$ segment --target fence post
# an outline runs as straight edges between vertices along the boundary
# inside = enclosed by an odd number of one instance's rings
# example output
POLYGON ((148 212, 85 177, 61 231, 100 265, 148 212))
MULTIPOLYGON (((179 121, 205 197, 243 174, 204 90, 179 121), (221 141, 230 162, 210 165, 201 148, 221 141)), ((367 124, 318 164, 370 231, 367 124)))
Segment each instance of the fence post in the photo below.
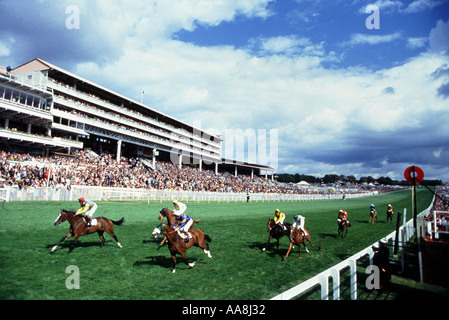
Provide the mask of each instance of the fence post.
POLYGON ((351 259, 347 262, 349 262, 350 270, 350 288, 351 300, 357 300, 357 264, 355 259, 351 259))
POLYGON ((340 273, 338 269, 333 268, 331 271, 331 273, 333 280, 333 300, 340 300, 340 273))
POLYGON ((329 294, 328 276, 321 275, 319 278, 319 282, 321 287, 321 300, 328 300, 329 294))

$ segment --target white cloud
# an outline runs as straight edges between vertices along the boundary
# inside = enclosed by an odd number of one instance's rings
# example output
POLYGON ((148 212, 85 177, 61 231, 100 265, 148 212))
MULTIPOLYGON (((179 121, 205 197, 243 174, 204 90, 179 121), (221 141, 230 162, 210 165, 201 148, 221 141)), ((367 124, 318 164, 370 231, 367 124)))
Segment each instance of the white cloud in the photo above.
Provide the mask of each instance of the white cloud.
POLYGON ((351 39, 347 42, 344 44, 354 45, 365 44, 374 45, 382 43, 386 43, 391 42, 400 38, 401 37, 401 33, 397 32, 396 33, 385 35, 373 35, 357 33, 351 35, 351 39))
POLYGON ((0 57, 6 57, 10 55, 10 47, 3 43, 0 43, 0 57))
POLYGON ((406 13, 414 13, 426 10, 427 9, 431 9, 444 3, 446 1, 444 0, 415 0, 409 4, 405 10, 406 13))
POLYGON ((445 22, 438 20, 436 27, 432 29, 430 33, 429 38, 430 47, 431 51, 442 54, 449 55, 449 20, 445 22))
POLYGON ((414 49, 415 48, 421 48, 426 46, 428 42, 428 38, 426 37, 411 37, 407 39, 407 47, 414 49))

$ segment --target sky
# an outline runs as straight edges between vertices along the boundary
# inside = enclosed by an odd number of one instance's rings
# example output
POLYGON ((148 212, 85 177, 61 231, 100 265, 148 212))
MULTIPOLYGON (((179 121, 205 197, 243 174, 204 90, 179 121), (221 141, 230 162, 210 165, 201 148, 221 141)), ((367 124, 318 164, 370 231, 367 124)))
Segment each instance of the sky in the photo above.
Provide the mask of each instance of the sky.
POLYGON ((280 173, 297 173, 318 176, 330 174, 379 177, 385 176, 402 181, 405 168, 417 165, 425 172, 425 178, 449 181, 449 0, 209 0, 136 0, 132 1, 44 0, 0 0, 0 65, 15 67, 35 58, 39 58, 138 101, 143 97, 144 104, 202 129, 223 136, 223 155, 229 158, 272 166, 280 173))

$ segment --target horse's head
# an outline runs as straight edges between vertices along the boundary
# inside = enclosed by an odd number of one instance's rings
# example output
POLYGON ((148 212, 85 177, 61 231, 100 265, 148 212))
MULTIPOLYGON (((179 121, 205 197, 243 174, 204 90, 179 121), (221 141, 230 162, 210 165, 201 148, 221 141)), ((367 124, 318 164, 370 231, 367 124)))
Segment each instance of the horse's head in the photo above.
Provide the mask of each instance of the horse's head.
POLYGON ((167 208, 162 208, 162 210, 161 210, 159 215, 158 220, 162 220, 165 216, 166 218, 167 212, 167 208))
POLYGON ((274 226, 275 225, 275 221, 271 218, 268 219, 267 227, 267 231, 270 232, 274 226))
POLYGON ((69 219, 69 216, 74 214, 74 212, 72 211, 68 211, 63 209, 62 208, 60 213, 53 223, 56 226, 65 221, 69 219))

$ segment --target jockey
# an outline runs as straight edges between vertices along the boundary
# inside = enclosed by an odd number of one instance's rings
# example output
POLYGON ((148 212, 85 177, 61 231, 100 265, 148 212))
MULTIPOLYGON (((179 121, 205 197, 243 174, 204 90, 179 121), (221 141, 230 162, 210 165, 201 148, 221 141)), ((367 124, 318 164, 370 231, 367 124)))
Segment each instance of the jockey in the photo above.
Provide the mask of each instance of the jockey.
POLYGON ((303 216, 299 215, 295 215, 293 221, 291 229, 290 238, 290 240, 293 240, 293 234, 296 229, 299 229, 303 234, 303 236, 307 236, 307 234, 305 230, 304 229, 305 219, 303 216))
POLYGON ((92 215, 94 214, 98 207, 96 203, 91 201, 89 202, 87 201, 82 197, 78 199, 78 200, 80 204, 80 209, 78 209, 75 213, 75 215, 84 214, 84 218, 88 226, 90 225, 92 219, 92 215))
POLYGON ((370 206, 370 212, 373 211, 375 211, 375 206, 376 205, 372 204, 370 206))
POLYGON ((177 216, 184 214, 187 208, 185 204, 180 202, 177 200, 173 200, 174 209, 173 214, 177 216))
POLYGON ((279 224, 285 231, 286 228, 284 224, 285 217, 285 213, 281 212, 280 211, 279 209, 275 209, 275 213, 274 218, 275 224, 279 224))
POLYGON ((347 213, 345 210, 340 210, 338 214, 338 218, 337 220, 339 224, 344 221, 347 221, 348 214, 347 213))
POLYGON ((189 216, 183 213, 176 217, 176 221, 174 225, 175 232, 179 230, 183 232, 186 236, 184 240, 187 243, 192 236, 189 232, 189 230, 193 223, 193 219, 189 216))
POLYGON ((387 214, 390 213, 390 214, 393 213, 393 208, 391 204, 388 204, 387 209, 387 214))

